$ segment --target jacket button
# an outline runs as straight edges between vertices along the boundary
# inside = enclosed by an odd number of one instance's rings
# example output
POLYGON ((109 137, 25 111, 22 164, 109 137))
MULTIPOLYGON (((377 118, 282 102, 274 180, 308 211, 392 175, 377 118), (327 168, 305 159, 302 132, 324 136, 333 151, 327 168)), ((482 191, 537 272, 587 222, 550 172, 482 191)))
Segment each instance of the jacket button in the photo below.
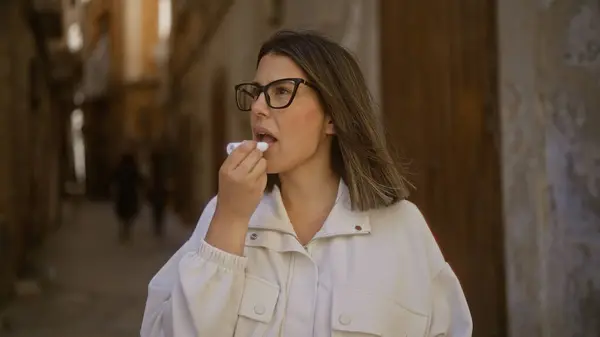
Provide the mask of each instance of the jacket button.
POLYGON ((339 316, 339 322, 343 325, 347 325, 351 323, 351 318, 348 316, 343 314, 339 316))
POLYGON ((265 313, 265 307, 262 305, 255 305, 254 307, 254 311, 257 315, 261 315, 265 313))

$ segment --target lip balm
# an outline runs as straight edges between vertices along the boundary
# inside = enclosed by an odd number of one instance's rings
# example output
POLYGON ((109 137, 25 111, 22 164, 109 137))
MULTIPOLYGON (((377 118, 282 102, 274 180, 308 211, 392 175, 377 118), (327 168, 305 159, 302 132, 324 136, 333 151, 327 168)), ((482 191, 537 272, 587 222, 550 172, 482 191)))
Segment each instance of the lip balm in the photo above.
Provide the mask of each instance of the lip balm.
MULTIPOLYGON (((232 142, 234 143, 229 143, 226 148, 227 153, 228 155, 232 153, 236 148, 242 144, 242 142, 232 142)), ((257 149, 262 152, 264 152, 268 149, 269 145, 267 142, 258 142, 257 145, 257 149)))

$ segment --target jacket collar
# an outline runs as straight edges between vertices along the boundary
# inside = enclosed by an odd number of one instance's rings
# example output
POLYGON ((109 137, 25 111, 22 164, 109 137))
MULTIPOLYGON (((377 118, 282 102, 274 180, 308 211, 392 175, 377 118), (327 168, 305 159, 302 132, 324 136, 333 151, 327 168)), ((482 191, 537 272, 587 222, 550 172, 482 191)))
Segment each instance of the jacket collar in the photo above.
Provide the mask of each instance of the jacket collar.
MULTIPOLYGON (((340 179, 336 201, 330 213, 322 227, 315 236, 315 239, 319 238, 343 235, 363 234, 370 233, 371 227, 369 220, 368 212, 353 211, 351 208, 350 196, 346 184, 340 179)), ((283 204, 279 188, 275 186, 272 192, 265 195, 254 214, 250 220, 249 227, 251 229, 269 230, 276 231, 296 236, 295 232, 283 204)))

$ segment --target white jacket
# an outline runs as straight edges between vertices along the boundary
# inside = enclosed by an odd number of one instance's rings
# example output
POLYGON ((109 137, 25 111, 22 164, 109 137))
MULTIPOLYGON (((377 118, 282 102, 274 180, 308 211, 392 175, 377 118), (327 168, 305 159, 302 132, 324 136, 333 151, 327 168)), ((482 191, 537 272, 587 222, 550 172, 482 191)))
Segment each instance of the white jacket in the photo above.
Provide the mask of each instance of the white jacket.
POLYGON ((444 259, 421 213, 412 203, 406 200, 385 209, 362 212, 351 211, 347 187, 341 182, 336 204, 322 228, 305 248, 298 242, 277 190, 265 196, 250 220, 243 257, 230 254, 211 246, 203 240, 216 207, 216 197, 207 205, 191 238, 162 268, 151 281, 141 329, 141 337, 325 337, 362 336, 407 337, 440 336, 471 337, 472 325, 470 313, 458 279, 444 259))

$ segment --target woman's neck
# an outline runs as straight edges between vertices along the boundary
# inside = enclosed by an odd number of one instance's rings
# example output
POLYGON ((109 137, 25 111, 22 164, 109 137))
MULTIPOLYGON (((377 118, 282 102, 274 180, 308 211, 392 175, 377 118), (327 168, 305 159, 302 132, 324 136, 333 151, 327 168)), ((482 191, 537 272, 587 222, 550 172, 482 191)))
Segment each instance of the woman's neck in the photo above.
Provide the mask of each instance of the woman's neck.
POLYGON ((303 209, 306 211, 311 211, 311 205, 318 205, 333 204, 336 198, 340 177, 334 172, 331 159, 331 140, 320 144, 316 152, 312 157, 302 164, 287 172, 279 174, 280 187, 282 200, 287 211, 303 209))
POLYGON ((319 231, 334 205, 337 197, 340 177, 332 170, 329 164, 308 163, 300 167, 296 168, 291 172, 279 175, 282 200, 288 216, 301 243, 306 244, 319 231))
POLYGON ((279 176, 281 184, 281 194, 283 202, 287 209, 296 209, 304 205, 308 206, 314 204, 320 205, 327 204, 334 202, 336 197, 339 184, 339 177, 331 170, 323 171, 303 170, 299 169, 294 172, 279 176))

